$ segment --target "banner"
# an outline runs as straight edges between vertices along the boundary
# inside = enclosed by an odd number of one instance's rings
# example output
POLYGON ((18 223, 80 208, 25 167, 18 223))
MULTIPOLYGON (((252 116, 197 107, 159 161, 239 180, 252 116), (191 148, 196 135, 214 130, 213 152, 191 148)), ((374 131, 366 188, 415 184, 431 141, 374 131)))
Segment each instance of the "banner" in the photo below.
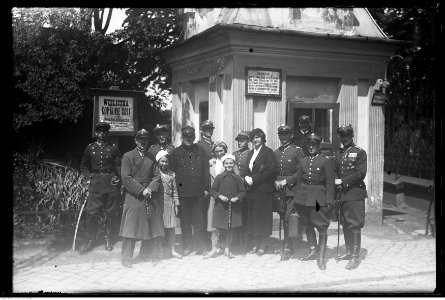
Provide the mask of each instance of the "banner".
POLYGON ((109 123, 111 127, 110 132, 116 131, 125 132, 134 132, 135 130, 133 114, 134 114, 134 98, 132 97, 101 96, 99 96, 98 110, 99 116, 99 121, 103 121, 109 123))

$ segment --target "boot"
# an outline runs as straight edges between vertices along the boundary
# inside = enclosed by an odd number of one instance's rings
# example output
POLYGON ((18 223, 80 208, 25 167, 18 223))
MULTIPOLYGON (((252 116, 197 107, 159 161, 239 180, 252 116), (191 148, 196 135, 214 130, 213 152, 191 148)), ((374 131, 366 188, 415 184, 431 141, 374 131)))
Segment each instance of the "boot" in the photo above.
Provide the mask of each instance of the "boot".
POLYGON ((286 226, 284 229, 284 245, 283 254, 281 258, 280 257, 280 261, 284 261, 289 260, 292 254, 292 242, 291 238, 288 237, 288 229, 286 226))
POLYGON ((338 257, 338 260, 350 260, 352 257, 352 245, 351 247, 352 241, 352 234, 351 230, 348 229, 343 227, 343 232, 345 243, 346 253, 338 257))
POLYGON ((349 270, 354 269, 358 267, 360 263, 360 259, 361 241, 361 232, 359 231, 352 231, 352 256, 345 268, 349 270))
POLYGON ((306 232, 308 243, 310 247, 310 253, 306 256, 300 259, 302 261, 314 260, 316 259, 318 255, 317 248, 317 243, 315 231, 313 227, 306 227, 306 232))
POLYGON ((82 253, 86 253, 90 251, 94 248, 94 244, 96 239, 97 231, 97 221, 98 223, 97 217, 93 215, 89 215, 87 219, 87 223, 88 233, 89 238, 87 242, 81 246, 80 251, 82 253))
POLYGON ((111 215, 107 214, 106 216, 105 223, 105 238, 104 236, 105 242, 105 250, 110 251, 114 250, 111 242, 111 235, 112 223, 112 219, 111 215))
POLYGON ((317 261, 318 268, 321 270, 325 270, 326 268, 326 262, 325 255, 327 247, 327 232, 321 232, 323 233, 319 233, 319 253, 317 261))
POLYGON ((94 241, 95 241, 94 237, 89 237, 89 239, 86 243, 81 246, 80 251, 80 252, 85 253, 89 252, 90 251, 94 248, 94 241))

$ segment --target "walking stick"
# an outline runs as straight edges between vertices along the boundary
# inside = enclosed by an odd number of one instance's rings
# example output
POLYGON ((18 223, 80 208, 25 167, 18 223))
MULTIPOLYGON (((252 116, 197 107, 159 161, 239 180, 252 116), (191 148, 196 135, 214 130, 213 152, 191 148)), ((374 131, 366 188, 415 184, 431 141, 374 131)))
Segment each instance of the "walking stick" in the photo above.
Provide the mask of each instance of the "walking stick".
POLYGON ((78 228, 80 222, 81 216, 83 211, 88 198, 88 194, 83 204, 79 213, 79 214, 75 230, 73 242, 72 247, 72 251, 75 251, 75 247, 77 234, 78 228))
POLYGON ((285 229, 284 228, 284 216, 286 212, 287 205, 286 200, 286 188, 285 185, 282 189, 281 194, 282 206, 283 210, 280 214, 280 256, 280 260, 284 259, 283 258, 284 246, 286 237, 285 236, 284 232, 283 233, 283 238, 281 241, 281 228, 282 226, 284 231, 285 229), (283 222, 283 227, 282 225, 283 222), (283 218, 282 216, 283 214, 283 218))
POLYGON ((338 222, 337 229, 337 238, 336 261, 338 264, 339 258, 339 251, 340 233, 340 200, 342 187, 340 185, 338 188, 338 192, 336 202, 337 224, 338 222))

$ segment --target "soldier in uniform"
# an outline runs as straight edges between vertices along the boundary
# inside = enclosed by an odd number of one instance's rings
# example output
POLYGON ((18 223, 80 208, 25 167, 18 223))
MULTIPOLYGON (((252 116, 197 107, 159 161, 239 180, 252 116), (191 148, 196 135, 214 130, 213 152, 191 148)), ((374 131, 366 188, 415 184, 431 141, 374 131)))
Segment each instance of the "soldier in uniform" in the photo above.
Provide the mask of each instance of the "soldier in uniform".
POLYGON ((213 156, 212 150, 214 146, 214 142, 212 139, 213 132, 215 128, 213 125, 213 122, 209 120, 206 120, 201 123, 200 130, 200 132, 202 136, 202 139, 196 144, 201 147, 202 147, 208 157, 207 161, 208 160, 210 160, 213 156))
POLYGON ((169 154, 174 148, 174 146, 169 142, 168 135, 170 130, 169 129, 168 125, 164 124, 160 125, 159 124, 154 128, 154 132, 158 142, 157 144, 151 146, 148 151, 154 155, 155 157, 160 150, 166 150, 169 154))
POLYGON ((311 121, 309 117, 310 116, 303 115, 299 117, 299 130, 296 131, 294 138, 293 143, 301 148, 306 156, 309 155, 308 147, 307 146, 306 142, 307 138, 312 132, 311 125, 311 121))
POLYGON ((367 198, 366 186, 364 180, 367 170, 367 155, 365 151, 354 144, 353 139, 354 135, 352 125, 338 127, 337 131, 342 147, 335 154, 335 158, 334 169, 336 178, 335 183, 341 190, 340 222, 343 227, 343 231, 347 253, 341 256, 340 259, 349 260, 346 269, 354 269, 358 267, 360 263, 361 235, 361 229, 364 225, 365 219, 365 204, 364 199, 367 198))
POLYGON ((171 170, 176 173, 176 181, 178 188, 180 206, 181 230, 183 238, 183 243, 184 255, 190 254, 193 247, 197 254, 206 254, 205 244, 206 232, 206 224, 203 212, 203 200, 209 195, 210 187, 210 170, 208 157, 203 149, 196 144, 193 143, 195 139, 195 130, 192 126, 187 126, 182 129, 182 144, 171 151, 171 170), (192 225, 193 227, 193 235, 192 232, 192 225))
POLYGON ((317 244, 316 235, 307 234, 308 242, 310 246, 310 254, 300 260, 304 260, 302 261, 317 259, 317 264, 320 270, 326 270, 326 263, 325 256, 327 245, 327 231, 330 221, 326 214, 327 208, 327 204, 333 203, 334 197, 334 173, 332 163, 330 159, 320 154, 320 148, 321 138, 312 133, 307 139, 309 155, 303 158, 298 166, 295 176, 287 182, 294 185, 296 179, 297 189, 295 200, 295 205, 301 217, 301 221, 302 225, 315 227, 319 233, 318 252, 317 251, 317 244))
MULTIPOLYGON (((247 175, 247 171, 249 162, 247 159, 249 151, 250 133, 249 131, 240 131, 238 135, 237 135, 235 139, 238 143, 238 150, 232 153, 235 157, 235 166, 236 166, 235 170, 243 179, 247 175)), ((241 242, 243 245, 247 245, 247 235, 246 231, 247 221, 247 201, 242 201, 241 204, 242 212, 241 210, 242 220, 242 224, 240 228, 241 242)))
POLYGON ((291 127, 286 125, 283 125, 278 128, 278 134, 281 144, 281 145, 275 152, 274 151, 277 169, 277 178, 275 182, 275 187, 277 191, 274 196, 280 204, 278 211, 282 216, 284 213, 284 254, 282 258, 284 260, 288 260, 292 254, 293 248, 292 240, 288 238, 289 228, 289 220, 291 212, 294 210, 294 204, 293 199, 295 195, 293 189, 292 183, 288 183, 287 179, 293 176, 297 172, 297 167, 304 155, 304 154, 301 148, 290 143, 293 137, 293 131, 291 127), (280 190, 287 187, 285 191, 285 199, 281 199, 280 190), (285 208, 286 206, 286 211, 281 211, 285 208), (282 206, 285 200, 285 206, 282 206))
POLYGON ((112 251, 113 247, 110 240, 112 232, 113 218, 120 204, 120 171, 122 154, 118 148, 114 144, 107 143, 106 139, 109 133, 110 125, 105 122, 99 122, 95 127, 95 133, 97 141, 88 145, 84 150, 80 168, 82 174, 88 181, 88 185, 89 193, 87 201, 87 224, 89 239, 80 249, 84 253, 90 251, 94 246, 94 242, 97 234, 98 220, 103 209, 106 213, 105 222, 105 250, 112 251))

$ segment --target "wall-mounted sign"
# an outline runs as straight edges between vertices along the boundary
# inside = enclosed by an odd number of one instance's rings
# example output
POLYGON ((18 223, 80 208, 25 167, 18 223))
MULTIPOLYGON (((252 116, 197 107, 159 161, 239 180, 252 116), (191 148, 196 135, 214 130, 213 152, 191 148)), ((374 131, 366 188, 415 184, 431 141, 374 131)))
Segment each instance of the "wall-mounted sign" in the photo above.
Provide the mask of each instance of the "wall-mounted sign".
POLYGON ((371 105, 385 105, 387 101, 388 97, 387 94, 385 94, 381 92, 374 92, 372 99, 371 105))
POLYGON ((246 96, 264 96, 281 97, 281 69, 254 68, 246 67, 246 96))
POLYGON ((133 136, 138 129, 137 115, 137 99, 140 92, 138 91, 103 89, 92 89, 95 95, 94 100, 93 130, 92 134, 94 138, 94 127, 97 122, 106 122, 110 124, 110 136, 133 136))

